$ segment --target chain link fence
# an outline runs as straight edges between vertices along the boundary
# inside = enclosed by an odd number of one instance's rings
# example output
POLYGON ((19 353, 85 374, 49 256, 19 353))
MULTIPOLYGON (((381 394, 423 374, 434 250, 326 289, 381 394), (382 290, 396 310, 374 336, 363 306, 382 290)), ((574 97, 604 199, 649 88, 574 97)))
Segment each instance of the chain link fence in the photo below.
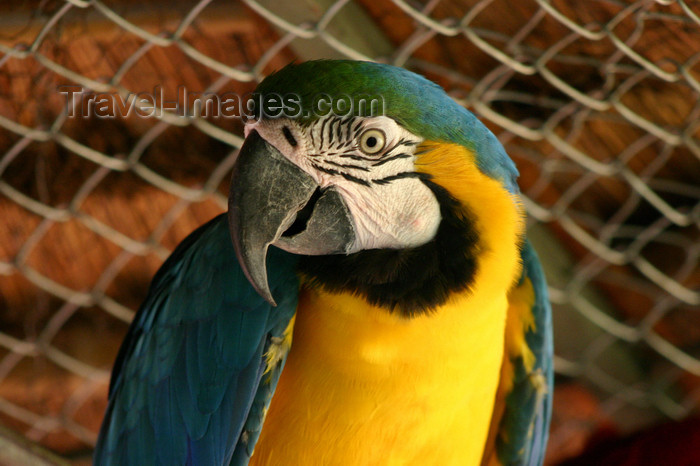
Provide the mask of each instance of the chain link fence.
POLYGON ((547 0, 418 1, 388 0, 225 1, 37 0, 0 4, 0 423, 74 460, 88 461, 105 405, 109 372, 120 342, 156 268, 189 231, 225 209, 229 172, 242 139, 242 122, 186 105, 198 93, 250 92, 266 74, 296 59, 345 58, 386 62, 417 71, 442 85, 456 100, 477 113, 497 135, 520 168, 531 235, 545 263, 554 307, 557 384, 549 462, 577 453, 591 432, 609 425, 626 432, 667 418, 681 419, 698 410, 700 398, 700 4, 685 1, 547 0), (149 107, 178 103, 159 113, 149 107))

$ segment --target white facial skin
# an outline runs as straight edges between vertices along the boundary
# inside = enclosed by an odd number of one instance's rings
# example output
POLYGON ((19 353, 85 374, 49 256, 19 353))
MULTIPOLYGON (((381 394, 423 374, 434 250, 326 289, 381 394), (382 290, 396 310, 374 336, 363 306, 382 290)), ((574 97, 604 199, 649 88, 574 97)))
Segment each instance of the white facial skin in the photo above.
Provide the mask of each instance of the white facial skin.
POLYGON ((371 249, 415 247, 430 241, 435 235, 441 219, 439 204, 430 189, 415 175, 414 152, 421 139, 399 126, 393 119, 383 116, 367 118, 344 118, 329 116, 303 127, 296 120, 283 118, 251 121, 245 125, 245 136, 253 130, 316 181, 321 188, 334 187, 342 196, 352 216, 356 235, 355 243, 349 252, 371 249), (285 126, 296 144, 292 145, 285 133, 285 126))

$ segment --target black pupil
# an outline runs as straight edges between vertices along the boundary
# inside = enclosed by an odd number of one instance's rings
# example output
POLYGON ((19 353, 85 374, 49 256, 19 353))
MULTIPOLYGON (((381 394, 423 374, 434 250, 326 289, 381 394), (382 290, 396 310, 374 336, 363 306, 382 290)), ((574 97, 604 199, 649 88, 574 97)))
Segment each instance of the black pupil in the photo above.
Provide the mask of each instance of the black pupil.
POLYGON ((377 141, 376 137, 372 136, 370 136, 366 141, 367 146, 371 148, 375 147, 377 143, 377 141))

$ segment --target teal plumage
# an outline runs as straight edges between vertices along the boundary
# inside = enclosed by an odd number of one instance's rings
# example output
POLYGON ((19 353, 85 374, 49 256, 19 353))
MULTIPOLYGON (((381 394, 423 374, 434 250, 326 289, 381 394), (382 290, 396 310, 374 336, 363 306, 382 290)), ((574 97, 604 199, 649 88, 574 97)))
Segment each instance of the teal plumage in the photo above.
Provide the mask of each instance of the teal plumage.
POLYGON ((294 272, 296 257, 276 249, 268 256, 271 285, 279 304, 275 309, 256 293, 238 266, 229 234, 225 215, 221 215, 195 231, 181 243, 155 276, 147 298, 137 314, 115 364, 110 391, 110 401, 96 449, 95 465, 172 465, 185 464, 228 465, 245 423, 256 416, 248 416, 252 405, 259 415, 265 409, 280 373, 282 361, 270 374, 263 377, 265 354, 273 337, 280 339, 296 309, 298 280, 294 272))
POLYGON ((506 397, 506 407, 496 442, 497 455, 503 465, 541 465, 545 457, 552 407, 553 375, 553 349, 551 311, 544 274, 537 255, 529 241, 526 241, 521 252, 523 271, 520 283, 527 278, 531 281, 535 295, 535 301, 531 309, 535 327, 526 331, 525 338, 528 346, 535 356, 535 363, 531 370, 527 371, 521 357, 513 360, 515 370, 514 374, 513 389, 506 397))

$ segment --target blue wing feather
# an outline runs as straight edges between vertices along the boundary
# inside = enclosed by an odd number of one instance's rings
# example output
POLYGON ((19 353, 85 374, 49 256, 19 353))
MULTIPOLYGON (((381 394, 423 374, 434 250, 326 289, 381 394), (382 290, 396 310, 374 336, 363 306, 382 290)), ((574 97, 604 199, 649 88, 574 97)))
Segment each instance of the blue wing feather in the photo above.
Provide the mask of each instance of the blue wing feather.
POLYGON ((266 410, 269 405, 283 367, 283 363, 271 368, 271 371, 264 376, 253 402, 250 412, 243 429, 244 434, 239 439, 230 466, 246 466, 252 456, 254 447, 261 433, 266 410))
POLYGON ((544 274, 538 258, 530 243, 526 241, 521 252, 523 264, 523 273, 520 284, 529 279, 534 291, 535 299, 531 309, 535 325, 525 333, 525 341, 535 357, 535 362, 531 370, 527 370, 522 357, 512 359, 514 371, 513 387, 505 399, 506 407, 502 417, 496 442, 496 454, 502 465, 541 465, 544 461, 550 421, 553 385, 553 349, 551 311, 544 274))
MULTIPOLYGON (((256 401, 260 392, 270 397, 277 379, 264 376, 266 351, 272 338, 281 338, 296 309, 299 283, 295 273, 295 257, 273 248, 268 255, 269 281, 278 306, 273 308, 254 291, 238 265, 229 236, 226 217, 221 215, 195 231, 180 244, 154 277, 148 296, 135 318, 117 357, 110 386, 110 399, 94 456, 95 465, 134 465, 147 464, 178 465, 227 465, 234 455, 234 449, 253 450, 249 435, 244 436, 248 443, 241 445, 240 438, 248 418, 259 420, 266 405, 256 401)), ((275 369, 276 376, 281 371, 283 360, 275 369)))

